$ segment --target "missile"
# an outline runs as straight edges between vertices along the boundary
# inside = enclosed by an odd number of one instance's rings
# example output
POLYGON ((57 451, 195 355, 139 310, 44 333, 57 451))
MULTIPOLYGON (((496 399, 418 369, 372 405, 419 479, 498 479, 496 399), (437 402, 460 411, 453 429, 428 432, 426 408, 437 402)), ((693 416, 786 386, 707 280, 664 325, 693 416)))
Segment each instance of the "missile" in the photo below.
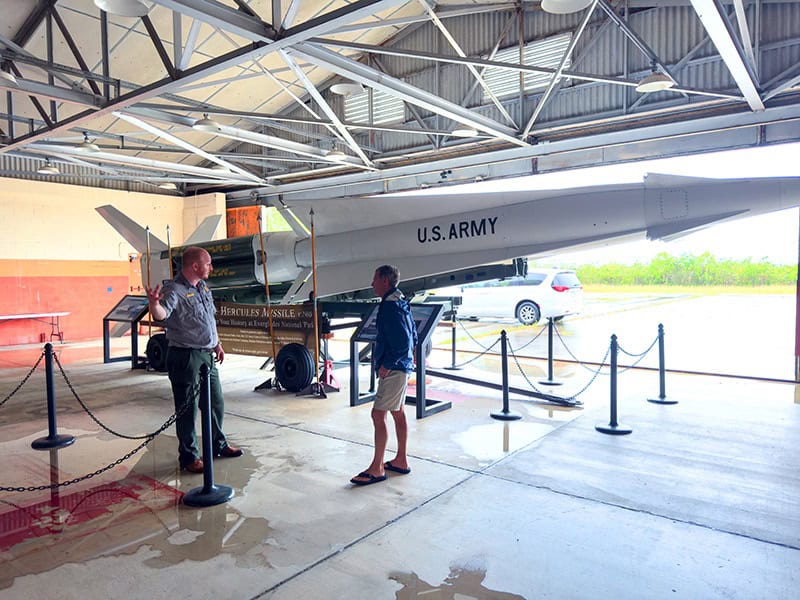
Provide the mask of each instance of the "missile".
MULTIPOLYGON (((668 241, 717 223, 800 206, 800 178, 710 179, 648 173, 641 182, 565 189, 448 195, 400 196, 346 200, 346 211, 329 212, 330 224, 325 228, 325 203, 317 203, 315 222, 323 225, 316 239, 317 289, 320 298, 369 288, 374 269, 381 264, 396 264, 404 281, 451 272, 525 256, 540 256, 640 239, 668 241)), ((311 290, 311 240, 294 232, 262 233, 270 283, 281 283, 286 290, 282 302, 305 301, 311 290)), ((214 270, 209 282, 213 289, 264 288, 260 241, 257 235, 196 243, 212 255, 214 270)), ((142 229, 112 206, 95 209, 140 252, 144 252, 142 229)), ((150 261, 153 282, 169 277, 167 244, 156 240, 157 256, 150 261)), ((183 246, 173 249, 173 259, 179 261, 183 246)))

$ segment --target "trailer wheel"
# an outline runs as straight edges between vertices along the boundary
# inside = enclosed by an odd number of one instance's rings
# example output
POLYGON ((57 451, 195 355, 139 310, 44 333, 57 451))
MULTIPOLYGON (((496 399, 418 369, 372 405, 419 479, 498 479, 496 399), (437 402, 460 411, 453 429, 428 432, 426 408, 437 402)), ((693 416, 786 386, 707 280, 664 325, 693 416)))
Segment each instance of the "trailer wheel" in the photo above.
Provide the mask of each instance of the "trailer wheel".
POLYGON ((282 386, 288 391, 297 392, 311 384, 314 374, 314 360, 310 353, 304 345, 297 343, 291 343, 283 347, 278 353, 276 360, 276 377, 282 386))
POLYGON ((166 371, 166 366, 167 342, 165 334, 161 333, 152 336, 148 341, 146 349, 146 355, 148 364, 153 370, 161 372, 166 371))

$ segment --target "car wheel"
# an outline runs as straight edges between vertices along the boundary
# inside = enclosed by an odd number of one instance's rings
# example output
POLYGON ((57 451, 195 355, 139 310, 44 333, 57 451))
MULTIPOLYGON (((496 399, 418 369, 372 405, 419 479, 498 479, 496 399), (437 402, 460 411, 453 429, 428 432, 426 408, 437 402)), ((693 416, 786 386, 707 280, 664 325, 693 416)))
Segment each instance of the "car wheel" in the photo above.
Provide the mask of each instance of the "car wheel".
POLYGON ((523 325, 531 325, 540 320, 540 311, 537 305, 530 301, 524 301, 519 303, 516 309, 516 317, 523 325))

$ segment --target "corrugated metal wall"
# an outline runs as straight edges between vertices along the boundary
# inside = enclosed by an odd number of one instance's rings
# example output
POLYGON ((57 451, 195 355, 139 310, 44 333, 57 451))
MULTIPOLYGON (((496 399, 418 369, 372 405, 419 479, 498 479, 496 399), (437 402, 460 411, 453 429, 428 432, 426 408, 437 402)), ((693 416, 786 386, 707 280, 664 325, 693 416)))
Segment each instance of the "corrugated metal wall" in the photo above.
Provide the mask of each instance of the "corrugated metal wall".
POLYGON ((40 159, 6 154, 0 154, 0 176, 85 186, 126 191, 170 195, 175 195, 177 193, 159 189, 156 185, 136 181, 132 179, 110 179, 98 176, 96 169, 81 166, 71 162, 51 159, 50 163, 60 170, 60 175, 48 175, 38 174, 37 170, 46 164, 44 158, 40 159))

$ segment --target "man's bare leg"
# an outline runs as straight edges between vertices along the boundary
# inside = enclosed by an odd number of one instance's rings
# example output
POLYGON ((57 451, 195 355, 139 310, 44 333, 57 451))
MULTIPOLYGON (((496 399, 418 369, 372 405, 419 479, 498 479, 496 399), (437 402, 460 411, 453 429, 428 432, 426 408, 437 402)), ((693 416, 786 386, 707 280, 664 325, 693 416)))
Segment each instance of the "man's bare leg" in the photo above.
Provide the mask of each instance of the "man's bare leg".
POLYGON ((398 411, 390 411, 394 421, 397 439, 397 452, 395 457, 390 461, 393 466, 404 469, 408 469, 407 448, 408 426, 404 409, 401 407, 398 411))
MULTIPOLYGON (((372 463, 364 472, 376 477, 385 476, 383 464, 383 460, 388 440, 388 433, 386 423, 386 417, 387 411, 373 410, 371 414, 374 428, 374 454, 372 463)), ((352 479, 360 481, 369 479, 356 476, 352 479)))

